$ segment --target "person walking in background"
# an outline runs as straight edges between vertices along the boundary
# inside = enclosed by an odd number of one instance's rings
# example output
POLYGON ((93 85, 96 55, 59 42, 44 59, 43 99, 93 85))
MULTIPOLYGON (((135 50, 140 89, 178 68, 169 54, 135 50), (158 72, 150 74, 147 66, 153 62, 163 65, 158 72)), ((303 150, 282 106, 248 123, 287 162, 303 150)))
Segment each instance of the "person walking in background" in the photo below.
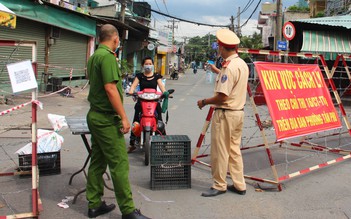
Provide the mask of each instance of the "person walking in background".
POLYGON ((116 60, 116 56, 115 52, 119 46, 119 39, 118 30, 112 25, 106 24, 101 27, 99 37, 100 44, 94 54, 89 58, 87 68, 90 84, 88 99, 90 103, 90 109, 87 115, 87 122, 91 135, 91 158, 88 172, 86 190, 86 197, 88 201, 88 217, 93 218, 114 210, 116 206, 113 204, 107 205, 102 199, 104 191, 104 181, 103 176, 108 165, 112 179, 115 195, 119 208, 122 213, 122 219, 148 219, 135 208, 129 181, 129 163, 125 143, 124 134, 128 133, 130 129, 130 125, 123 106, 123 98, 121 73, 116 60))
POLYGON ((173 71, 173 66, 170 60, 169 62, 169 66, 168 64, 169 69, 168 74, 169 72, 169 76, 173 71))
POLYGON ((216 196, 224 193, 228 190, 241 195, 246 195, 246 185, 243 170, 243 162, 240 148, 244 115, 244 106, 246 101, 247 85, 249 72, 247 64, 238 56, 237 51, 240 40, 235 33, 227 29, 219 29, 216 34, 219 47, 219 51, 224 60, 222 67, 216 78, 214 91, 215 93, 213 97, 204 99, 197 101, 197 105, 201 110, 205 105, 212 104, 216 106, 211 125, 211 168, 212 176, 214 181, 212 187, 207 191, 202 193, 202 196, 207 197, 216 196), (228 169, 232 180, 234 184, 229 186, 226 181, 228 169))
MULTIPOLYGON (((134 91, 138 84, 140 85, 140 89, 141 91, 147 88, 155 89, 156 90, 158 86, 163 94, 166 91, 162 81, 162 77, 160 74, 154 73, 154 66, 153 59, 150 57, 145 57, 142 61, 143 73, 139 74, 137 74, 129 91, 129 94, 133 94, 134 91)), ((142 109, 140 101, 137 101, 134 108, 135 110, 134 114, 133 123, 136 122, 140 122, 140 115, 142 111, 142 109)), ((137 138, 133 132, 131 132, 130 137, 130 145, 128 149, 128 153, 132 152, 136 149, 135 142, 137 138)), ((157 115, 157 119, 161 121, 162 121, 162 111, 160 103, 158 103, 156 109, 157 115)), ((161 133, 164 134, 166 133, 161 133)))

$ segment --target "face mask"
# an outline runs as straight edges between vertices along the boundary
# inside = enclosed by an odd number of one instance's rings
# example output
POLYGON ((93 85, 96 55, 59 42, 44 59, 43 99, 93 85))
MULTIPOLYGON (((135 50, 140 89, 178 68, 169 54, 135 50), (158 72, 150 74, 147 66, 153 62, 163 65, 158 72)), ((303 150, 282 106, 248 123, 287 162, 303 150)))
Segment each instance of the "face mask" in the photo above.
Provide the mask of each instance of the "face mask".
POLYGON ((154 66, 152 65, 144 65, 144 71, 146 72, 150 72, 154 70, 154 66))
POLYGON ((115 53, 117 53, 119 48, 120 48, 120 40, 116 49, 115 48, 115 53))

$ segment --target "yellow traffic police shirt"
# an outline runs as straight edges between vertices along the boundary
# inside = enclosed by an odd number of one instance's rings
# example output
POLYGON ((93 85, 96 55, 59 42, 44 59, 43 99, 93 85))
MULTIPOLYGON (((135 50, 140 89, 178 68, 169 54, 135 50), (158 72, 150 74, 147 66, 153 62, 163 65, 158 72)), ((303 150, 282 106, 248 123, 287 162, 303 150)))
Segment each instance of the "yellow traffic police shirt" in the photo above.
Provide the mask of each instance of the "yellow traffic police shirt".
POLYGON ((215 107, 220 108, 232 110, 239 110, 243 109, 246 101, 247 85, 248 81, 249 71, 247 64, 237 55, 239 54, 233 54, 225 60, 222 64, 222 68, 219 74, 217 75, 215 84, 214 93, 222 93, 229 97, 224 103, 219 105, 215 105, 215 107))

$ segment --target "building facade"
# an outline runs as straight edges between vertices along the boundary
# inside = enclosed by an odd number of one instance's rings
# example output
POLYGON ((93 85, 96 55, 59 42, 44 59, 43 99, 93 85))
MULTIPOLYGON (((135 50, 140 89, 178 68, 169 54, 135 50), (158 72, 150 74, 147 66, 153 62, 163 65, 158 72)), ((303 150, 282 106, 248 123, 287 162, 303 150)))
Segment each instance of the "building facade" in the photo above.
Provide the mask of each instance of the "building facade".
POLYGON ((330 1, 331 0, 327 1, 326 6, 325 15, 328 16, 343 15, 350 14, 351 12, 351 0, 338 0, 330 1))
POLYGON ((15 29, 1 28, 0 35, 0 40, 4 41, 13 41, 18 42, 17 45, 2 47, 0 51, 0 67, 3 71, 0 75, 0 89, 7 92, 11 91, 11 87, 8 74, 6 70, 6 64, 31 59, 33 58, 32 51, 28 48, 20 46, 25 42, 32 42, 36 44, 36 73, 40 91, 51 91, 55 88, 46 86, 50 83, 50 78, 59 78, 66 83, 73 83, 74 80, 86 78, 86 66, 87 60, 92 52, 94 43, 93 39, 96 34, 96 20, 85 14, 70 10, 50 3, 44 2, 41 4, 35 1, 27 0, 19 0, 15 2, 8 0, 2 0, 2 3, 16 13, 17 19, 17 24, 15 29))

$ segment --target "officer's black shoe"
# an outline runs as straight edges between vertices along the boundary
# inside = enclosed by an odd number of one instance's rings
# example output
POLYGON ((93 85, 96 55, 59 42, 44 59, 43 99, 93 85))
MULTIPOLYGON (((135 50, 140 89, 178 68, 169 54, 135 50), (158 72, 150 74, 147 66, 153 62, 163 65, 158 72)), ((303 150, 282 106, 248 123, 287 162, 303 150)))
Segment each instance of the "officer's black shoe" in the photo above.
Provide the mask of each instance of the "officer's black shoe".
POLYGON ((105 214, 115 209, 116 206, 114 204, 106 205, 105 201, 103 201, 101 205, 99 206, 101 207, 93 208, 88 210, 88 217, 90 218, 94 218, 100 215, 105 214))
POLYGON ((234 185, 230 185, 230 187, 228 184, 227 189, 228 190, 232 192, 236 193, 240 195, 245 195, 246 194, 246 190, 242 190, 242 191, 236 189, 234 185))
POLYGON ((122 219, 152 219, 141 214, 140 210, 136 209, 133 212, 125 215, 122 215, 122 219))
POLYGON ((211 197, 216 196, 222 194, 226 192, 226 190, 222 191, 215 189, 211 187, 208 191, 202 193, 201 195, 205 197, 211 197))

